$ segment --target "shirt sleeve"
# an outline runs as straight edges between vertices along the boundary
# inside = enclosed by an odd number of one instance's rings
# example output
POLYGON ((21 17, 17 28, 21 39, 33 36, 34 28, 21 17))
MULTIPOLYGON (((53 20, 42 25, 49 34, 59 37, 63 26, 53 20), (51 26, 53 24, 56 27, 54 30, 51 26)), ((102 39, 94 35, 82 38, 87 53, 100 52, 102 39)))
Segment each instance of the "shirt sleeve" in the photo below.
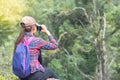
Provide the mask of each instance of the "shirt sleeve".
POLYGON ((49 50, 53 50, 59 47, 58 46, 58 45, 56 41, 52 35, 50 35, 49 37, 48 35, 49 41, 47 41, 41 38, 38 39, 36 43, 37 48, 42 49, 49 50))

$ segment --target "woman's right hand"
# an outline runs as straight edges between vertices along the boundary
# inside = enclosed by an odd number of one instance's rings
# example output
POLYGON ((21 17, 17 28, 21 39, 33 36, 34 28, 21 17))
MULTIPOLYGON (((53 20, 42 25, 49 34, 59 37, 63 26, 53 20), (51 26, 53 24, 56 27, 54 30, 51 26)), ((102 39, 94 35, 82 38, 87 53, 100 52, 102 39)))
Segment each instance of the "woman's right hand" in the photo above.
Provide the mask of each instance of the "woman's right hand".
POLYGON ((42 32, 46 33, 48 36, 51 35, 46 26, 45 25, 41 25, 42 28, 41 31, 42 32))

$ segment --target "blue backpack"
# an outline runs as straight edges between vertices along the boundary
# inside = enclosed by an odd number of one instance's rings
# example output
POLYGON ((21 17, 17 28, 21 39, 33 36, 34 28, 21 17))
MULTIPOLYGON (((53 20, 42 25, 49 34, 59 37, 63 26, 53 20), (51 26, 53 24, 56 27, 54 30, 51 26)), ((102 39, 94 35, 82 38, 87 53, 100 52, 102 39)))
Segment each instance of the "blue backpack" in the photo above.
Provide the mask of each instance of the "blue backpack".
POLYGON ((30 73, 30 60, 29 47, 28 46, 31 41, 33 38, 34 37, 30 37, 29 39, 25 41, 18 44, 15 50, 12 61, 12 67, 13 73, 17 76, 21 78, 23 78, 27 77, 30 73))

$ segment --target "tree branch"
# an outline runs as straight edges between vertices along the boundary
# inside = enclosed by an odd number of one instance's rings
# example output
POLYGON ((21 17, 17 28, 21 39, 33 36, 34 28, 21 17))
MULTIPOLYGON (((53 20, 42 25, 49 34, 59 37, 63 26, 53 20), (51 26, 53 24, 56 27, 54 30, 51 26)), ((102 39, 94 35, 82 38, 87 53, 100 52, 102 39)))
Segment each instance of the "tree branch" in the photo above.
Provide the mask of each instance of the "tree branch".
MULTIPOLYGON (((95 78, 91 76, 86 74, 81 70, 79 69, 75 59, 73 57, 72 61, 73 59, 73 63, 79 73, 86 78, 90 79, 88 80, 93 80, 95 78)), ((63 49, 67 54, 68 55, 70 56, 69 52, 64 48, 63 49)))
POLYGON ((92 44, 94 47, 95 45, 95 43, 94 42, 90 40, 85 38, 85 37, 77 35, 79 36, 76 38, 79 38, 83 40, 85 41, 83 42, 88 42, 92 44))
POLYGON ((115 34, 119 29, 118 30, 117 28, 113 30, 110 34, 106 36, 105 40, 109 40, 107 39, 111 38, 111 36, 115 34))

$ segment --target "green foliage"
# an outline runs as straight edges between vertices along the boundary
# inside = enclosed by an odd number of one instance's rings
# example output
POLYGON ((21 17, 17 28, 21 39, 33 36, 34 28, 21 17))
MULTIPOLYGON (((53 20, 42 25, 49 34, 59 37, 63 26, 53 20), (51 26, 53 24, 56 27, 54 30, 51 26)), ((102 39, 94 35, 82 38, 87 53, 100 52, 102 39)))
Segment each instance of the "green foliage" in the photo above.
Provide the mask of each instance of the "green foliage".
MULTIPOLYGON (((76 57, 78 63, 77 64, 83 72, 87 74, 93 75, 95 74, 95 70, 98 63, 97 61, 97 57, 95 48, 92 42, 94 42, 94 40, 97 36, 97 34, 99 31, 99 21, 101 18, 102 13, 97 13, 98 16, 95 16, 94 14, 90 14, 91 12, 92 11, 88 10, 88 14, 93 15, 92 18, 93 20, 93 25, 91 28, 89 24, 85 23, 84 19, 89 19, 87 18, 80 17, 84 14, 84 11, 81 10, 80 14, 77 8, 75 12, 75 10, 72 10, 64 12, 61 11, 55 14, 53 14, 53 16, 51 19, 52 22, 51 25, 54 25, 53 28, 55 32, 54 32, 61 40, 60 39, 59 46, 60 50, 59 54, 61 54, 62 52, 63 56, 62 57, 63 61, 62 63, 66 61, 68 58, 68 62, 65 62, 69 64, 69 63, 73 65, 75 62, 74 58, 72 63, 70 60, 69 55, 73 57, 73 55, 76 55, 80 57, 79 58, 76 57), (82 56, 83 60, 83 63, 79 61, 81 58, 80 56, 82 56), (65 32, 64 36, 61 38, 61 35, 65 32), (64 60, 63 57, 64 56, 67 56, 64 60), (62 30, 61 32, 61 28, 62 26, 62 30), (74 11, 71 13, 69 12, 74 11), (67 55, 64 55, 65 53, 67 55), (80 16, 77 16, 78 15, 80 16)), ((98 3, 99 4, 96 9, 100 10, 101 12, 105 12, 107 16, 107 24, 108 26, 106 31, 106 35, 110 37, 111 37, 110 34, 115 34, 115 32, 118 32, 119 29, 115 30, 116 25, 120 25, 119 24, 115 22, 119 21, 119 17, 116 12, 117 11, 119 7, 114 5, 112 2, 103 1, 99 0, 98 3), (116 20, 117 18, 117 21, 113 22, 113 20, 116 20), (114 14, 118 17, 116 17, 112 14, 114 14), (111 10, 112 8, 112 12, 111 10)), ((116 44, 118 44, 119 38, 115 36, 113 36, 110 40, 109 37, 107 42, 106 40, 106 45, 108 48, 107 54, 110 54, 109 49, 113 45, 115 46, 113 50, 116 52, 117 49, 116 44)), ((85 8, 93 10, 92 9, 92 5, 85 5, 81 2, 85 8)), ((72 67, 68 66, 67 69, 75 70, 72 67)), ((65 66, 66 68, 66 64, 62 64, 63 68, 65 66)), ((69 70, 67 77, 68 76, 70 77, 69 74, 71 74, 69 70)), ((116 34, 118 37, 119 35, 116 33, 116 34)), ((89 1, 88 4, 91 4, 89 1)), ((111 56, 110 59, 112 59, 111 56)), ((80 73, 75 73, 78 74, 80 73)), ((69 78, 65 78, 67 79, 69 78)), ((72 77, 71 79, 73 79, 72 77)), ((80 77, 79 78, 80 80, 80 77)))
POLYGON ((18 26, 19 22, 18 22, 24 13, 27 9, 28 8, 23 6, 25 5, 22 3, 26 1, 22 0, 18 1, 16 0, 0 0, 0 11, 1 9, 0 14, 0 39, 1 37, 0 42, 0 71, 1 69, 0 73, 1 77, 0 75, 0 80, 13 80, 17 77, 14 75, 13 74, 11 70, 11 62, 13 51, 13 44, 15 39, 15 35, 19 34, 15 32, 19 31, 17 30, 19 29, 15 26, 18 26))
POLYGON ((8 80, 6 78, 0 75, 0 80, 8 80))
POLYGON ((18 24, 18 20, 20 20, 21 16, 26 9, 23 4, 23 0, 19 1, 13 0, 6 0, 8 1, 4 0, 6 1, 2 0, 0 2, 0 11, 1 9, 0 16, 0 37, 4 38, 0 40, 0 44, 4 42, 4 39, 9 39, 9 36, 16 30, 16 26, 15 28, 16 24, 18 24))
POLYGON ((60 78, 63 77, 64 78, 65 77, 64 70, 62 70, 62 65, 59 60, 55 59, 51 59, 53 60, 47 65, 50 67, 58 74, 60 78), (60 73, 62 74, 59 74, 60 73))
MULTIPOLYGON (((2 45, 0 48, 0 68, 1 72, 0 70, 0 75, 5 77, 5 80, 15 80, 17 77, 12 73, 12 69, 11 66, 12 68, 11 63, 13 51, 13 41, 8 41, 10 42, 5 41, 6 43, 5 42, 3 47, 2 45)), ((1 79, 0 78, 0 80, 1 80, 1 79)))

